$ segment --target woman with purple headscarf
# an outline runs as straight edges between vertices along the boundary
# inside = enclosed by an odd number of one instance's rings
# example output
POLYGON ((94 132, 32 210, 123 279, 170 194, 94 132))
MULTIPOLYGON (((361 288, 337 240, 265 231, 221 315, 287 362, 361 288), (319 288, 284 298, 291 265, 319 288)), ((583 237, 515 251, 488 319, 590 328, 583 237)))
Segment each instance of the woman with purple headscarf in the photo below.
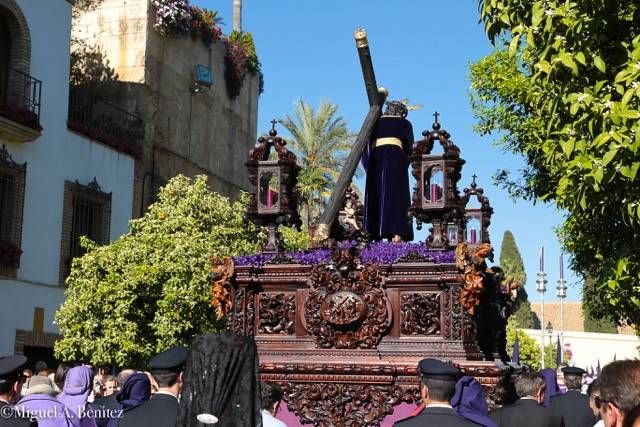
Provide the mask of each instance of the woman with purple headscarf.
POLYGON ((62 403, 79 418, 81 427, 96 427, 95 419, 86 415, 87 409, 87 401, 92 389, 93 379, 94 374, 92 369, 85 365, 81 365, 69 369, 66 375, 63 387, 63 391, 58 395, 58 401, 62 403))
MULTIPOLYGON (((116 399, 119 404, 119 410, 123 412, 134 408, 148 401, 151 395, 151 384, 147 375, 142 372, 136 372, 127 378, 118 394, 117 393, 116 399)), ((110 418, 107 424, 107 427, 117 427, 119 418, 110 418)))
POLYGON ((544 399, 543 406, 548 408, 550 404, 551 397, 562 393, 557 382, 556 370, 549 368, 541 370, 540 375, 544 380, 546 385, 544 395, 544 399))
POLYGON ((475 378, 468 376, 464 376, 457 381, 455 388, 455 393, 451 401, 452 406, 458 415, 472 422, 485 427, 498 427, 488 416, 488 408, 483 390, 481 385, 475 378))

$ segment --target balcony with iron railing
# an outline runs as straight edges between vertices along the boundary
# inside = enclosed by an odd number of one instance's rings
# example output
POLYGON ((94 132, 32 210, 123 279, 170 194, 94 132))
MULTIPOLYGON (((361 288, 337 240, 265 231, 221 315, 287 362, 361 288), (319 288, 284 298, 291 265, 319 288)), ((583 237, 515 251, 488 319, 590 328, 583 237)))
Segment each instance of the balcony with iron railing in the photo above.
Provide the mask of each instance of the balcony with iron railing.
POLYGON ((42 128, 40 124, 40 113, 42 82, 27 74, 12 67, 0 66, 0 137, 11 142, 27 142, 35 140, 40 134, 42 128))
POLYGON ((69 98, 68 128, 114 148, 139 158, 142 154, 144 135, 144 124, 141 118, 99 98, 93 94, 78 87, 70 86, 69 98))

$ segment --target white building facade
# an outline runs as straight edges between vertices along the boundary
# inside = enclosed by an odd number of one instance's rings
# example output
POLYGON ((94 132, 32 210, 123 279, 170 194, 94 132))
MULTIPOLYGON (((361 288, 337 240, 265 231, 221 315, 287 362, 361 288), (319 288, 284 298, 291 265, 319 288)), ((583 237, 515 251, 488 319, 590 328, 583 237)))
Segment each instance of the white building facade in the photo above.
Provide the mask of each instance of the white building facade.
POLYGON ((72 258, 83 251, 78 245, 79 235, 85 235, 104 244, 127 232, 132 212, 136 133, 131 131, 132 126, 142 128, 133 116, 75 92, 69 87, 71 18, 71 3, 67 0, 0 0, 0 146, 4 147, 0 153, 0 355, 24 354, 31 359, 52 359, 51 347, 57 336, 54 315, 64 299, 64 281, 72 258))

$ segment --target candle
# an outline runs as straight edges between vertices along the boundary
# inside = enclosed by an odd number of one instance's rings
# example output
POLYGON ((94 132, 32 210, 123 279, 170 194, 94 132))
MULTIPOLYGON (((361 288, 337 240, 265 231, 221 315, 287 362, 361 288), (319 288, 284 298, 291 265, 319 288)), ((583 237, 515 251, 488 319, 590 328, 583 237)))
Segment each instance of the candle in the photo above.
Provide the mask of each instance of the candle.
POLYGON ((439 201, 441 198, 441 192, 442 194, 441 188, 438 184, 434 183, 432 183, 430 187, 430 199, 432 203, 439 201))
POLYGON ((560 265, 560 280, 563 280, 563 255, 561 252, 560 257, 559 263, 560 265))
POLYGON ((267 192, 267 201, 266 199, 267 208, 271 208, 273 204, 273 196, 272 191, 270 187, 268 187, 267 192))
POLYGON ((540 250, 539 269, 542 273, 544 270, 544 246, 541 246, 540 250))
POLYGON ((470 242, 471 244, 475 244, 477 241, 477 233, 476 229, 471 229, 470 232, 470 242))

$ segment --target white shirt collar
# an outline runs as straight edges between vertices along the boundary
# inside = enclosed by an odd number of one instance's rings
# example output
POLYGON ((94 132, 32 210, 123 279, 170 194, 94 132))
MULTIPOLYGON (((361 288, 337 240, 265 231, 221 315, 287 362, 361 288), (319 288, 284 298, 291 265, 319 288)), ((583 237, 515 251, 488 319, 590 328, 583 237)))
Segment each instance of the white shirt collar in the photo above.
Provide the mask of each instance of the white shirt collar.
POLYGON ((425 406, 428 408, 432 407, 441 408, 447 408, 452 409, 452 406, 448 404, 436 403, 431 403, 425 406))

